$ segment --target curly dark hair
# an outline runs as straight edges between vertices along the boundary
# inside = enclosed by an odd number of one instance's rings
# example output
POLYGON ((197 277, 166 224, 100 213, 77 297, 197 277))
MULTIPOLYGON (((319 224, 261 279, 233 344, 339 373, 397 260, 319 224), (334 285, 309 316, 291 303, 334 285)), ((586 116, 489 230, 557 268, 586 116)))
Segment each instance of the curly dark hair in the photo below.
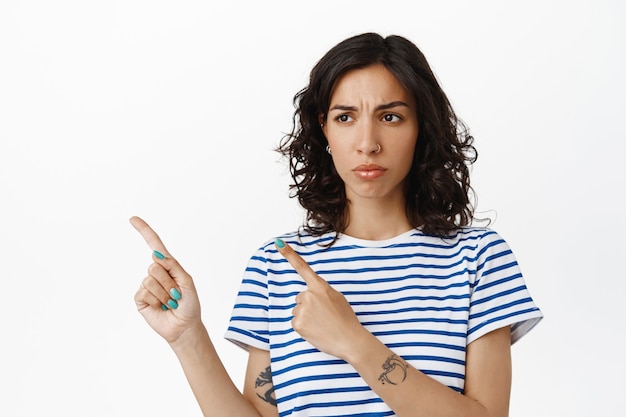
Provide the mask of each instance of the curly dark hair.
POLYGON ((330 232, 342 233, 348 225, 346 192, 343 181, 336 171, 331 157, 326 151, 327 142, 320 125, 320 118, 326 119, 334 87, 340 77, 349 71, 382 63, 414 97, 417 105, 419 131, 412 166, 406 180, 406 211, 408 219, 414 227, 421 226, 423 233, 444 236, 463 226, 469 225, 473 219, 474 209, 470 196, 469 166, 476 161, 477 153, 467 127, 456 115, 423 54, 415 45, 404 37, 393 35, 385 38, 375 33, 365 33, 344 40, 328 51, 311 71, 309 85, 297 93, 294 98, 295 109, 291 134, 284 135, 276 150, 289 160, 290 172, 294 182, 290 187, 292 197, 296 197, 307 213, 304 229, 315 236, 330 232))

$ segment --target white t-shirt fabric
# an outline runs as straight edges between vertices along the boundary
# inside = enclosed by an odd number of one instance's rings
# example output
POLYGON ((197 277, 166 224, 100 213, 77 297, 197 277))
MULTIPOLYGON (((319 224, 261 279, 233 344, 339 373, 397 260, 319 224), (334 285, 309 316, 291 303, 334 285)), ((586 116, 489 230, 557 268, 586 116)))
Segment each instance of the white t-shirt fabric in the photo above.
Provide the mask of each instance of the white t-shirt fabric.
MULTIPOLYGON (((384 241, 369 241, 343 235, 329 248, 322 246, 333 240, 334 234, 312 236, 303 232, 280 236, 327 282, 346 297, 362 325, 395 353, 418 370, 460 393, 464 390, 466 346, 488 332, 511 325, 511 343, 515 343, 541 320, 542 314, 530 295, 515 257, 508 244, 492 229, 466 227, 445 238, 428 235, 416 229, 384 241)), ((225 337, 244 348, 250 346, 270 351, 272 376, 279 416, 391 416, 395 415, 346 361, 319 351, 300 337, 290 326, 296 295, 307 288, 305 282, 276 249, 273 240, 265 243, 251 258, 245 272, 225 337)))

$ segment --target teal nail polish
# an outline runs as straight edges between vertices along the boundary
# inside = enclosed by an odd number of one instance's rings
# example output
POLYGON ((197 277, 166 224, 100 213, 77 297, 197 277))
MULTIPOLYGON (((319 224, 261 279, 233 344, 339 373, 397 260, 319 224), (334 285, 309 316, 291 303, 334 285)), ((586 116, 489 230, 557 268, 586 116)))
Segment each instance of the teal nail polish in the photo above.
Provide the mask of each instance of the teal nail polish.
POLYGON ((161 305, 162 310, 167 311, 168 309, 168 307, 164 304, 161 305))
POLYGON ((283 240, 279 238, 276 238, 275 241, 276 246, 281 249, 285 247, 285 244, 283 240))
POLYGON ((178 308, 178 304, 175 300, 171 299, 168 302, 169 307, 173 308, 171 309, 176 309, 178 308))
POLYGON ((159 252, 155 250, 153 252, 154 256, 155 256, 159 259, 165 259, 165 256, 159 252))
POLYGON ((180 292, 175 288, 172 288, 170 291, 170 293, 173 299, 176 300, 180 300, 182 296, 180 292))

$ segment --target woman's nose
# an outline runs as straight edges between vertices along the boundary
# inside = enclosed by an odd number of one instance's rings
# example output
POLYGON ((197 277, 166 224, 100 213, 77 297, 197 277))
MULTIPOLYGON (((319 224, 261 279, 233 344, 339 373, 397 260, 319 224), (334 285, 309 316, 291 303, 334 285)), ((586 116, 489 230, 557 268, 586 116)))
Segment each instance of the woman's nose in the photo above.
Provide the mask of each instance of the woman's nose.
POLYGON ((361 127, 359 134, 359 140, 357 144, 357 151, 360 153, 367 154, 376 153, 380 152, 381 148, 378 140, 378 136, 375 127, 372 123, 365 122, 361 127))

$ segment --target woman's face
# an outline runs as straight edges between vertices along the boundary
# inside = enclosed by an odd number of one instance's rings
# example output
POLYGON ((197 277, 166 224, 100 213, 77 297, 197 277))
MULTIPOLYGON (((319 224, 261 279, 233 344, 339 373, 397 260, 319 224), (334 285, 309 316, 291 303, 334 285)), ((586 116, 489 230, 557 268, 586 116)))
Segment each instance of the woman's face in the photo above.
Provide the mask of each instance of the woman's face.
POLYGON ((346 196, 353 204, 362 199, 382 199, 389 202, 404 201, 404 181, 411 167, 419 129, 418 125, 416 104, 412 96, 383 64, 377 64, 360 69, 349 71, 339 79, 332 94, 329 109, 323 130, 328 141, 335 168, 345 184, 346 196))

